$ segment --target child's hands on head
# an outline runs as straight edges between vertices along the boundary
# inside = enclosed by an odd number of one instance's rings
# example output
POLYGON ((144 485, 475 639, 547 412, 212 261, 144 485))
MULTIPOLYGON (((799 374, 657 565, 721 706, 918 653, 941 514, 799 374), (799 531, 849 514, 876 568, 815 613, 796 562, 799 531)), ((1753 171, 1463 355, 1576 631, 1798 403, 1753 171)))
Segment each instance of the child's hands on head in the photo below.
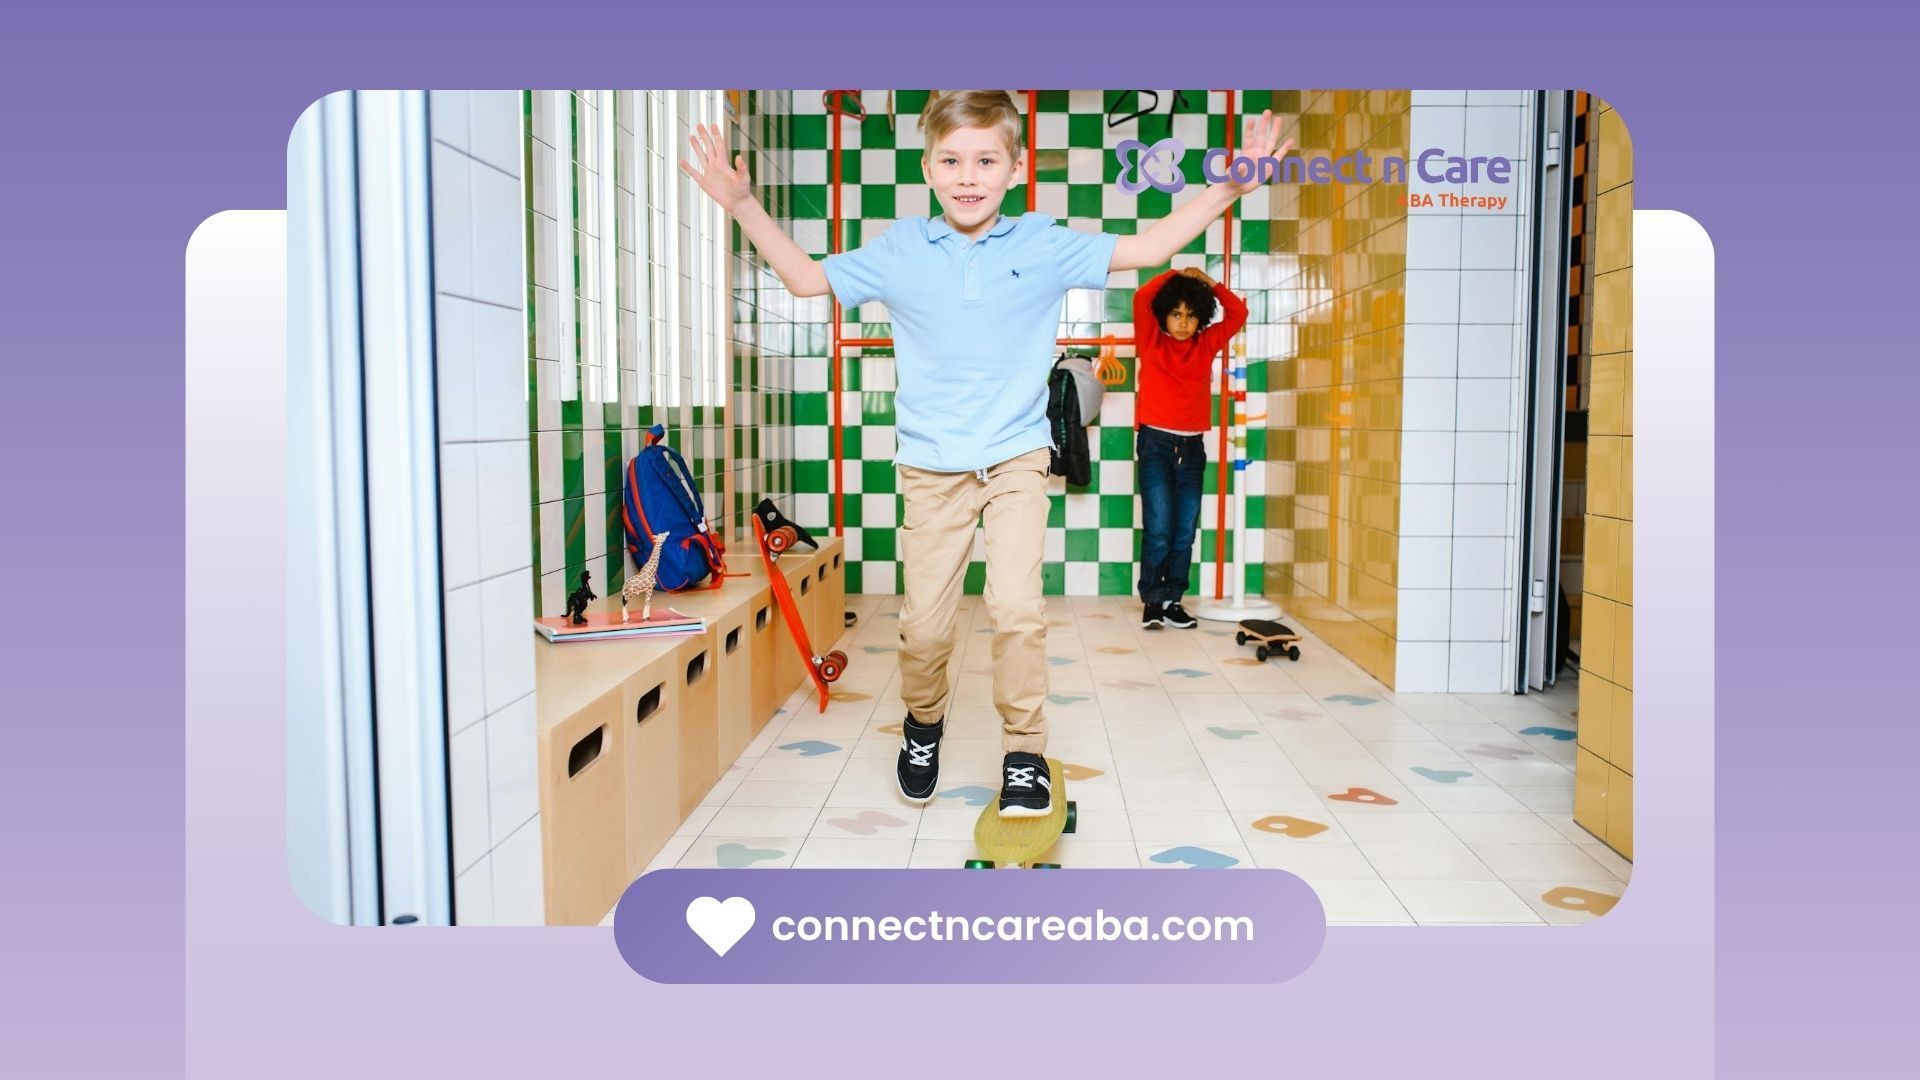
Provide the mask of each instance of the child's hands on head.
POLYGON ((1179 271, 1183 275, 1194 278, 1199 281, 1210 289, 1216 285, 1216 281, 1203 270, 1196 267, 1190 267, 1179 271))
POLYGON ((691 159, 682 159, 679 164, 682 171, 694 179, 703 191, 729 213, 733 213, 752 197, 752 186, 743 154, 736 154, 731 168, 726 161, 726 140, 718 125, 696 125, 690 138, 692 149, 691 159), (691 162, 698 162, 700 167, 697 171, 691 162))

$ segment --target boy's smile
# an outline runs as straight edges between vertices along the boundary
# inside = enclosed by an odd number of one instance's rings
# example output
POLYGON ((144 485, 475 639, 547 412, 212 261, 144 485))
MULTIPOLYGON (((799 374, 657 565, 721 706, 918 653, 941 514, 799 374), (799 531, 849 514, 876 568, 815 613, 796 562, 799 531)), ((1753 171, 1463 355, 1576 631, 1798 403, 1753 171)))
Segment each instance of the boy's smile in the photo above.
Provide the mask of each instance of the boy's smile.
POLYGON ((923 173, 940 204, 949 227, 970 239, 978 239, 998 220, 1001 204, 1016 180, 1023 157, 1012 150, 999 132, 986 127, 959 128, 947 134, 923 156, 923 173))

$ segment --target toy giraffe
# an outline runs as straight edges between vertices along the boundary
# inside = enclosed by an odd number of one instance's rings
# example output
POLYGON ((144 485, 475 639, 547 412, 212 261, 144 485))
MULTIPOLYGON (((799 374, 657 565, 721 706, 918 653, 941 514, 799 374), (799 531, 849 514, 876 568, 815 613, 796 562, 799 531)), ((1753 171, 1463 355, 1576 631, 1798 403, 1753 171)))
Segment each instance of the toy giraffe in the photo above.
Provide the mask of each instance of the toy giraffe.
POLYGON ((643 597, 642 622, 650 620, 651 601, 657 580, 657 570, 662 550, 670 534, 662 531, 654 536, 654 544, 648 560, 633 576, 628 578, 623 588, 621 623, 628 623, 628 606, 635 596, 643 597))

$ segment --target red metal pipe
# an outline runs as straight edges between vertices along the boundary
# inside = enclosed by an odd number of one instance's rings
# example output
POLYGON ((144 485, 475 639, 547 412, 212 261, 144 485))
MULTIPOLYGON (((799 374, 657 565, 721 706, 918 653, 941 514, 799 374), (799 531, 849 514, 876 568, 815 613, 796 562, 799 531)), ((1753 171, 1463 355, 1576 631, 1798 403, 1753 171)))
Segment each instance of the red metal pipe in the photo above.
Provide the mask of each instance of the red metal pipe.
POLYGON ((1027 137, 1026 141, 1027 179, 1025 200, 1027 211, 1032 212, 1036 207, 1037 159, 1037 108, 1038 94, 1037 90, 1027 90, 1027 137))
MULTIPOLYGON (((829 393, 831 397, 833 430, 832 437, 834 505, 833 520, 834 535, 844 535, 843 427, 840 385, 843 344, 840 335, 842 311, 836 296, 831 302, 829 393)), ((840 123, 843 99, 839 94, 828 97, 828 118, 831 129, 831 194, 829 254, 838 254, 841 246, 842 149, 840 123)))
MULTIPOLYGON (((1057 338, 1055 344, 1061 346, 1113 346, 1134 345, 1135 339, 1130 336, 1102 336, 1100 337, 1069 337, 1057 338)), ((873 338, 841 338, 838 344, 844 348, 893 347, 895 338, 889 337, 875 337, 873 338)))
MULTIPOLYGON (((1230 383, 1231 345, 1230 341, 1223 347, 1220 362, 1221 410, 1216 492, 1216 521, 1215 600, 1224 600, 1227 491, 1233 476, 1229 454, 1233 403, 1230 383)), ((1234 205, 1230 203, 1223 216, 1223 263, 1221 281, 1224 286, 1231 288, 1232 228, 1234 205)), ((1231 162, 1235 145, 1236 93, 1229 89, 1225 94, 1225 131, 1227 160, 1231 162)))

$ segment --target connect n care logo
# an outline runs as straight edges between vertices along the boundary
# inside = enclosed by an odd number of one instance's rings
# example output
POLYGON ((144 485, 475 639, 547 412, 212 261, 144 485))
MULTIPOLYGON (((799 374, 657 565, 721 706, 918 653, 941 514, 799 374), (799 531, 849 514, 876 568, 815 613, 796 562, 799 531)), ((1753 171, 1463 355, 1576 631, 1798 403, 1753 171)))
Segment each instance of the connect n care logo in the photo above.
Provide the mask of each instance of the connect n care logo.
POLYGON ((1125 194, 1136 195, 1150 187, 1169 194, 1176 193, 1184 189, 1185 179, 1179 166, 1186 149, 1179 139, 1168 137, 1149 145, 1133 139, 1122 140, 1116 147, 1115 152, 1120 168, 1116 186, 1125 194))
MULTIPOLYGON (((1411 157, 1391 155, 1377 157, 1358 150, 1338 157, 1297 155, 1287 156, 1290 140, 1276 154, 1254 159, 1220 147, 1207 149, 1202 159, 1200 173, 1209 183, 1254 182, 1369 184, 1377 181, 1406 184, 1415 180, 1428 185, 1494 184, 1512 184, 1515 162, 1503 156, 1463 156, 1433 146, 1411 157)), ((1114 151, 1119 167, 1116 185, 1123 194, 1137 195, 1149 188, 1171 194, 1183 190, 1186 180, 1180 166, 1187 149, 1177 138, 1169 137, 1150 144, 1132 138, 1119 142, 1114 151)), ((1408 195, 1407 200, 1442 200, 1445 205, 1503 207, 1509 198, 1503 195, 1464 195, 1445 193, 1408 195)))

